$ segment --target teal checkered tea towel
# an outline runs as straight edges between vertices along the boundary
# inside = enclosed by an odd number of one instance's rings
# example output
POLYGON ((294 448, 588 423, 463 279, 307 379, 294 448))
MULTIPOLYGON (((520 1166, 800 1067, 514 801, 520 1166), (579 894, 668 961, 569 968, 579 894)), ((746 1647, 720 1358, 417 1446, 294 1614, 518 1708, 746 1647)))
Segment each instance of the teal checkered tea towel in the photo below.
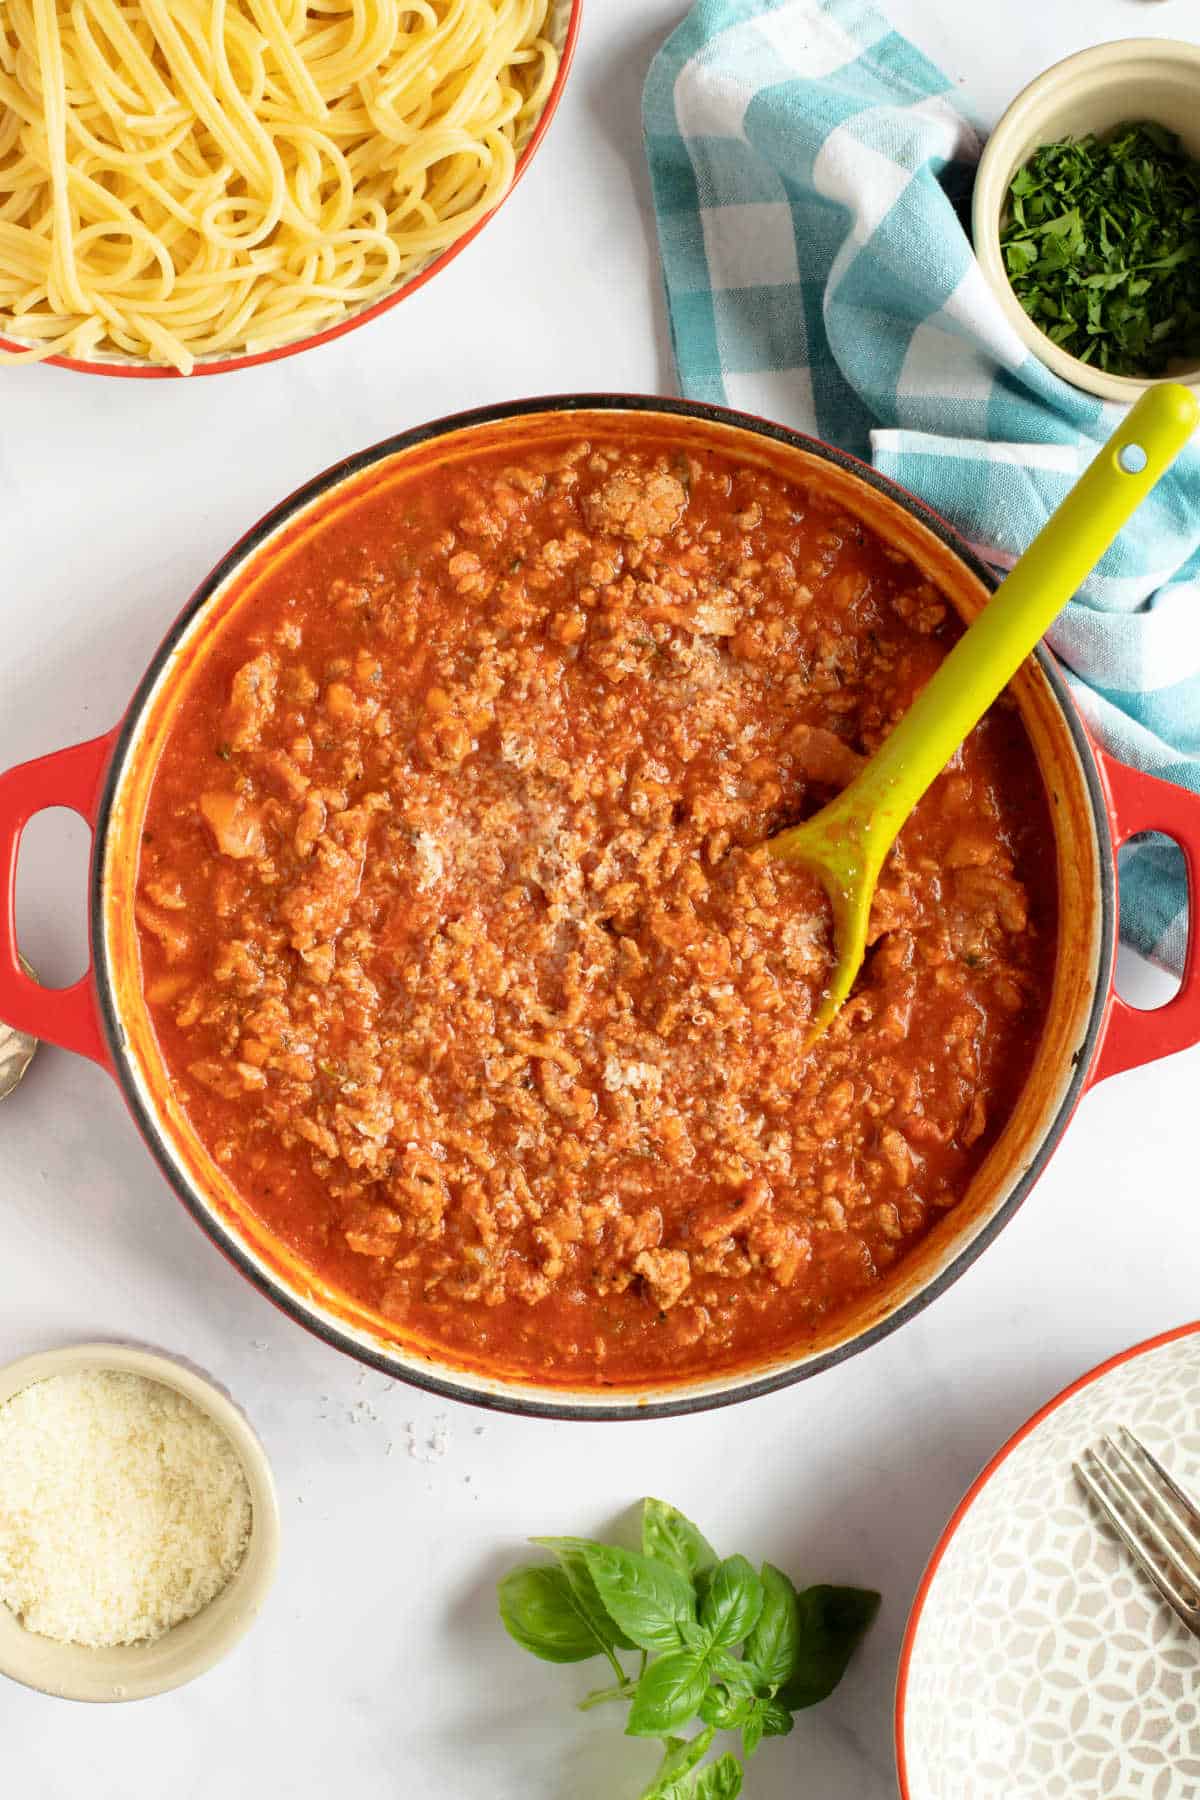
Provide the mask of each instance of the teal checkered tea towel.
MULTIPOLYGON (((976 264, 961 218, 981 140, 952 100, 949 81, 865 0, 700 0, 651 65, 644 96, 644 123, 674 349, 683 393, 780 420, 865 457, 942 513, 997 568, 1011 564, 1118 421, 1119 410, 1076 391, 1043 368, 1011 331, 976 264)), ((1109 751, 1134 766, 1200 791, 1200 452, 1192 446, 1057 621, 1050 637, 1088 721, 1109 751)), ((1187 930, 1182 858, 1170 843, 1149 838, 1122 857, 1122 930, 1129 942, 1170 968, 1180 969, 1187 930)))

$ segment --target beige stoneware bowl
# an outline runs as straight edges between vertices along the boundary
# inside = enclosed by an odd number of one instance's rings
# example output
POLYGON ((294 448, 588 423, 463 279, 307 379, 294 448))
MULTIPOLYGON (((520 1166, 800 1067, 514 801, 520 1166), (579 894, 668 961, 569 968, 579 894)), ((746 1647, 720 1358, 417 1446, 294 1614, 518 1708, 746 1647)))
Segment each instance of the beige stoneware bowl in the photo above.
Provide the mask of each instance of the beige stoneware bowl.
POLYGON ((25 1629, 0 1603, 0 1674, 56 1697, 91 1702, 139 1700, 183 1685, 212 1667, 242 1638, 257 1617, 274 1577, 278 1558, 279 1518, 274 1482, 265 1451, 240 1410, 210 1380, 168 1357, 114 1343, 88 1343, 31 1355, 0 1369, 0 1406, 35 1382, 92 1368, 141 1376, 178 1391, 206 1413, 225 1433, 240 1460, 249 1487, 252 1509, 251 1533, 243 1561, 227 1586, 200 1612, 151 1643, 103 1649, 64 1644, 25 1629))
MULTIPOLYGON (((1105 133, 1128 120, 1150 120, 1175 132, 1193 155, 1200 157, 1200 45, 1169 39, 1116 40, 1078 53, 1047 69, 1015 98, 989 139, 979 165, 973 196, 972 227, 975 253, 1010 325, 1032 352, 1050 370, 1078 388, 1110 401, 1131 403, 1154 381, 1113 375, 1087 365, 1054 344, 1026 315, 1008 280, 999 242, 1009 184, 1017 171, 1037 149, 1070 136, 1105 133)), ((1170 378, 1200 387, 1199 362, 1170 368, 1170 378)))

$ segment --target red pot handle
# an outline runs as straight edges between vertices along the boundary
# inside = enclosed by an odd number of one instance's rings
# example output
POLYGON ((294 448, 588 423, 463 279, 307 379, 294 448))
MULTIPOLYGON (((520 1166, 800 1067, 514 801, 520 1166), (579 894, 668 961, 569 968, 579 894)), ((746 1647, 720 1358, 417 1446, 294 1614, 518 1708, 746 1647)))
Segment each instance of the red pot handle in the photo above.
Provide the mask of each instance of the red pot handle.
POLYGON ((1135 770, 1101 753, 1099 758, 1111 801, 1114 853, 1128 839, 1140 833, 1157 830, 1171 836, 1183 852, 1186 867, 1189 914, 1188 939, 1181 987, 1171 1000, 1157 1009, 1143 1010, 1131 1006, 1114 992, 1102 1046, 1094 1065, 1089 1085, 1129 1068, 1147 1063, 1200 1043, 1200 796, 1182 787, 1135 770))
POLYGON ((112 1070, 112 1060, 100 1024, 91 964, 86 974, 72 986, 54 990, 31 980, 20 966, 17 951, 15 889, 21 834, 31 818, 38 812, 59 805, 79 813, 92 828, 95 824, 102 780, 115 741, 115 732, 17 766, 0 776, 0 1019, 45 1041, 86 1056, 112 1070))

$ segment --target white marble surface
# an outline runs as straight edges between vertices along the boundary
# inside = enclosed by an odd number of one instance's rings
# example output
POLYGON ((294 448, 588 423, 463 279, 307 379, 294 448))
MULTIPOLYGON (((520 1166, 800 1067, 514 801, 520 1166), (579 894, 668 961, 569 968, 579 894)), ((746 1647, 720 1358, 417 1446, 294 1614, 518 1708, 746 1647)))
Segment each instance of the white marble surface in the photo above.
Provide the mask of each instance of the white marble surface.
MULTIPOLYGON (((801 1577, 857 1579, 883 1589, 885 1607, 865 1653, 835 1699, 758 1757, 749 1790, 761 1800, 883 1800, 894 1793, 890 1709, 897 1650, 912 1591, 943 1521, 981 1462, 1039 1401, 1104 1355, 1195 1313, 1198 1263, 1193 1121, 1200 1051, 1120 1078, 1086 1100, 1062 1151, 1024 1211, 963 1281, 914 1324, 844 1368, 764 1402, 684 1421, 614 1427, 543 1424, 447 1407, 360 1371, 280 1317, 225 1265, 162 1185, 106 1076, 72 1057, 47 1050, 0 1116, 0 1361, 55 1341, 110 1335, 149 1339, 208 1367, 240 1397, 263 1434, 279 1475, 286 1537, 282 1576, 261 1624, 227 1663, 184 1692, 126 1708, 84 1710, 0 1686, 0 1792, 17 1800, 157 1800, 246 1799, 621 1800, 649 1754, 569 1707, 587 1672, 551 1669, 518 1655, 496 1628, 491 1586, 527 1532, 603 1529, 647 1490, 691 1510, 719 1544, 771 1557, 801 1577)), ((339 455, 421 419, 485 400, 572 388, 670 389, 670 378, 638 131, 638 95, 648 55, 683 12, 683 0, 590 0, 576 74, 543 153, 503 217, 453 268, 383 321, 312 355, 227 379, 141 385, 28 369, 0 375, 0 596, 4 625, 0 767, 97 732, 115 720, 166 623, 213 560, 269 503, 339 455)), ((950 0, 891 0, 891 11, 991 118, 1024 80, 1073 47, 1141 31, 1195 35, 1192 0, 1023 0, 1005 7, 950 0)), ((82 963, 84 831, 56 814, 32 827, 19 890, 25 948, 48 977, 67 980, 82 963)))

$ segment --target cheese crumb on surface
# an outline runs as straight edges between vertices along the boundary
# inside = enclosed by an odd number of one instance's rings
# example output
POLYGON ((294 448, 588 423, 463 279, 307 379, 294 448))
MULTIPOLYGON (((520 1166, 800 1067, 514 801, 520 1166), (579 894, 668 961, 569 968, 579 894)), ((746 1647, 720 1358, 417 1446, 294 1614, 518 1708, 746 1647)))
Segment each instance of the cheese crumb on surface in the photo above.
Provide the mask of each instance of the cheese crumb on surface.
POLYGON ((163 1384, 140 1376, 101 1370, 85 1370, 36 1382, 0 1407, 0 1598, 27 1629, 58 1640, 95 1648, 150 1641, 199 1612, 226 1586, 244 1557, 251 1524, 251 1502, 246 1477, 234 1449, 220 1427, 189 1399, 163 1384))
POLYGON ((405 1427, 408 1443, 408 1453, 411 1458, 422 1463, 433 1463, 441 1461, 447 1454, 451 1441, 451 1431, 448 1416, 438 1413, 427 1431, 415 1421, 407 1421, 405 1427))
POLYGON ((435 837, 427 831, 417 832, 414 845, 419 870, 418 891, 425 891, 433 887, 442 877, 445 871, 445 863, 442 851, 435 837))
POLYGON ((611 1092, 627 1089, 657 1093, 662 1086, 662 1075, 660 1070, 651 1063, 634 1061, 622 1064, 616 1056, 608 1056, 603 1073, 604 1086, 611 1092))

